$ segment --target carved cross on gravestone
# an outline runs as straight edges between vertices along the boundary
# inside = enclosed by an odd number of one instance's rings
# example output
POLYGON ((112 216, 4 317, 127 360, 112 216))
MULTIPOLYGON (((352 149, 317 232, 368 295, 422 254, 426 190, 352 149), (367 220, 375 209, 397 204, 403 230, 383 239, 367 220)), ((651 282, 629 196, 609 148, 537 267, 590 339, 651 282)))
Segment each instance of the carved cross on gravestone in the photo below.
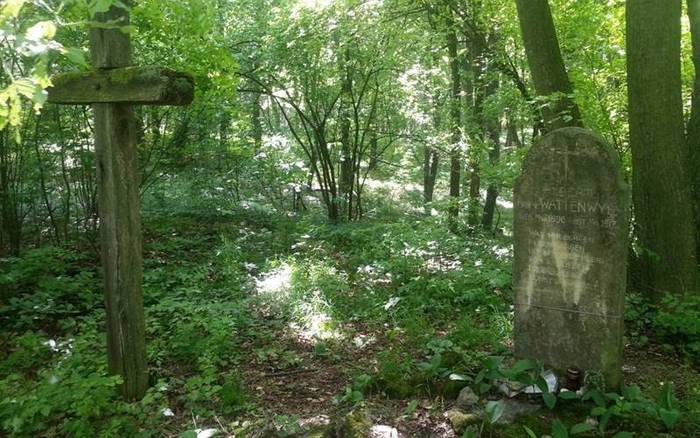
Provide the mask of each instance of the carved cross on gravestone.
POLYGON ((137 128, 132 106, 136 104, 157 105, 186 105, 192 101, 194 93, 194 81, 189 75, 158 67, 132 67, 130 37, 117 28, 128 24, 129 18, 127 9, 113 6, 108 12, 98 15, 96 19, 111 26, 92 28, 90 34, 90 45, 93 71, 85 73, 67 73, 53 78, 53 87, 48 90, 48 102, 60 104, 92 104, 95 122, 94 131, 97 162, 98 194, 102 259, 107 320, 108 365, 111 373, 122 376, 121 394, 128 400, 140 399, 145 393, 148 382, 146 358, 144 316, 142 293, 142 268, 139 181, 137 158, 137 128))

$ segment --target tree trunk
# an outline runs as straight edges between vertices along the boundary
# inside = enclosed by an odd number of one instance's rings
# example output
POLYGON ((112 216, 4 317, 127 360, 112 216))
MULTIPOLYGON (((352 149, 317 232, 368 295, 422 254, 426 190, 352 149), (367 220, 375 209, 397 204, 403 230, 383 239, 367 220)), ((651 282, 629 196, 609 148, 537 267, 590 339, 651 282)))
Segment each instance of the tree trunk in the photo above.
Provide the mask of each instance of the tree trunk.
POLYGON ((466 46, 469 56, 464 59, 464 79, 462 85, 466 99, 465 126, 471 140, 468 152, 467 166, 469 170, 469 180, 468 189, 469 193, 468 210, 468 224, 474 229, 478 226, 481 209, 481 157, 483 148, 485 144, 485 122, 483 110, 486 89, 484 81, 485 64, 484 55, 484 48, 480 45, 469 42, 466 46))
POLYGON ((354 156, 352 149, 350 132, 351 126, 351 114, 350 107, 352 104, 351 96, 352 90, 352 81, 348 65, 350 56, 349 49, 346 48, 339 57, 340 72, 342 79, 342 90, 343 96, 341 100, 340 115, 340 135, 341 149, 339 182, 340 212, 341 215, 347 215, 348 220, 352 219, 352 188, 354 176, 353 171, 354 156))
MULTIPOLYGON (((687 126, 687 141, 690 154, 690 170, 693 187, 696 224, 700 224, 700 0, 688 0, 687 3, 692 43, 692 56, 695 72, 695 76, 693 90, 690 116, 687 126)), ((700 255, 700 232, 696 237, 697 242, 696 249, 696 254, 700 255)))
POLYGON ((439 155, 433 148, 426 146, 424 150, 423 175, 423 194, 425 215, 430 215, 431 210, 430 205, 433 200, 434 191, 439 163, 439 155))
POLYGON ((41 195, 49 220, 53 234, 55 244, 59 246, 61 236, 54 212, 54 208, 50 199, 46 182, 46 172, 44 166, 44 161, 41 155, 39 145, 40 141, 39 134, 40 136, 39 129, 41 125, 41 115, 36 115, 33 143, 37 163, 39 178, 39 183, 41 195))
MULTIPOLYGON (((250 96, 251 132, 256 152, 261 151, 262 147, 263 128, 262 121, 262 110, 261 106, 262 88, 258 82, 254 81, 250 81, 250 85, 253 91, 250 96)), ((259 63, 257 59, 254 59, 252 63, 252 67, 255 72, 259 67, 259 63)))
POLYGON ((22 177, 22 172, 19 171, 21 150, 11 151, 11 144, 12 140, 9 137, 8 130, 0 131, 0 250, 0 254, 5 254, 14 256, 19 255, 22 243, 22 221, 17 193, 17 188, 19 184, 18 179, 22 177))
MULTIPOLYGON (((489 152, 489 163, 493 166, 499 161, 501 150, 500 140, 501 130, 501 122, 498 114, 485 116, 484 125, 487 137, 489 140, 491 148, 489 152)), ((498 187, 492 181, 488 187, 482 218, 482 225, 484 229, 489 230, 493 227, 493 220, 498 194, 498 187)), ((495 80, 487 85, 486 90, 486 95, 489 96, 495 93, 499 83, 495 80)))
MULTIPOLYGON (((431 208, 430 204, 433 202, 434 192, 434 188, 437 180, 437 176, 439 169, 439 152, 427 144, 424 149, 423 172, 423 188, 424 210, 426 215, 431 215, 431 208)), ((440 129, 441 121, 440 113, 439 94, 434 95, 434 106, 433 125, 437 133, 440 129)))
POLYGON ((547 0, 516 0, 521 31, 532 78, 537 94, 549 102, 543 111, 546 132, 568 126, 583 126, 579 109, 572 97, 573 90, 566 71, 559 45, 550 8, 547 0))
POLYGON ((516 125, 512 119, 508 118, 506 124, 507 134, 506 141, 506 145, 510 147, 511 146, 515 145, 516 148, 520 148, 523 146, 518 134, 518 131, 516 125))
POLYGON ((457 45, 457 37, 455 31, 452 30, 447 33, 447 42, 450 64, 452 91, 449 102, 451 141, 450 166, 450 205, 448 211, 448 223, 451 231, 456 231, 459 211, 461 168, 461 155, 460 151, 461 135, 461 84, 457 45))
POLYGON ((637 234, 642 250, 640 257, 642 280, 647 293, 656 298, 665 292, 682 293, 696 290, 697 282, 696 233, 688 168, 688 155, 684 136, 680 52, 681 28, 681 0, 627 0, 627 61, 630 137, 633 166, 633 196, 637 234))
POLYGON ((379 152, 378 139, 377 132, 376 128, 371 131, 370 146, 370 154, 369 158, 368 169, 371 171, 376 169, 378 164, 379 152))

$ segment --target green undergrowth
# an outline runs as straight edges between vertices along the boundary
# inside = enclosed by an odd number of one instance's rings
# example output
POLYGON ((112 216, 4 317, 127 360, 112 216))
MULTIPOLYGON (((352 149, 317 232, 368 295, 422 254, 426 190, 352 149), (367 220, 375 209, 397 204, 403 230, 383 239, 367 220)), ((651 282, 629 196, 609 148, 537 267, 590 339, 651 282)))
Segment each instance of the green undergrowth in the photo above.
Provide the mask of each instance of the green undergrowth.
MULTIPOLYGON (((511 331, 509 243, 478 235, 465 238, 448 233, 440 223, 416 219, 391 223, 363 223, 333 227, 325 226, 312 228, 295 246, 295 250, 283 261, 292 271, 290 300, 305 304, 307 321, 320 314, 327 321, 329 337, 336 328, 350 327, 376 338, 381 347, 376 354, 378 371, 365 386, 368 390, 396 397, 453 392, 457 389, 449 376, 473 371, 483 355, 504 350, 511 331)), ((285 308, 300 310, 299 305, 285 308)))
MULTIPOLYGON (((231 205, 225 209, 176 202, 177 197, 150 201, 144 216, 144 296, 148 358, 151 386, 145 398, 137 403, 121 403, 115 393, 120 380, 106 374, 104 321, 99 264, 93 253, 62 247, 42 247, 0 262, 0 434, 23 437, 44 436, 174 436, 203 425, 218 427, 218 421, 245 437, 245 419, 254 418, 261 407, 241 373, 251 358, 271 369, 287 371, 300 365, 295 344, 311 345, 314 356, 333 359, 339 373, 352 377, 352 384, 338 389, 334 401, 341 411, 361 405, 369 398, 453 397, 476 377, 488 356, 510 354, 512 326, 511 245, 507 236, 475 233, 451 234, 440 218, 387 214, 350 224, 330 225, 312 215, 286 215, 255 204, 231 205), (343 360, 348 354, 357 359, 343 360)), ((697 336, 694 324, 677 316, 694 310, 670 302, 663 311, 627 315, 631 322, 653 317, 660 341, 678 335, 684 338, 683 352, 693 353, 697 336)), ((682 407, 699 413, 695 381, 682 407)), ((537 433, 545 433, 554 419, 550 416, 530 425, 537 433)), ((294 423, 282 414, 274 423, 294 423)), ((563 418, 572 413, 575 409, 562 411, 563 418)))
POLYGON ((193 418, 213 418, 214 414, 231 415, 251 409, 250 401, 236 371, 242 352, 240 347, 243 340, 264 336, 264 328, 257 327, 255 317, 249 310, 250 289, 253 282, 248 267, 252 262, 264 263, 266 256, 284 244, 293 224, 285 221, 269 221, 259 212, 242 210, 233 215, 147 217, 145 221, 144 256, 144 297, 149 369, 152 387, 140 403, 121 403, 116 396, 118 378, 107 376, 105 360, 104 312, 97 263, 90 256, 68 248, 47 247, 29 251, 17 258, 3 260, 0 278, 5 296, 0 311, 2 330, 0 356, 0 432, 14 436, 160 436, 185 430, 193 418))

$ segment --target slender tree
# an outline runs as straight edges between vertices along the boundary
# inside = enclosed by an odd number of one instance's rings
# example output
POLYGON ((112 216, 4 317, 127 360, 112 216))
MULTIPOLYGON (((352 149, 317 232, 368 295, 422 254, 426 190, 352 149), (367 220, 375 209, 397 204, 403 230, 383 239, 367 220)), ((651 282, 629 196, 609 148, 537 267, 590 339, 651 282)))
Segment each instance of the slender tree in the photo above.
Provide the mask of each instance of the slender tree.
POLYGON ((640 260, 643 286, 653 297, 665 292, 683 293, 697 288, 696 230, 692 204, 691 183, 688 170, 689 156, 684 135, 680 52, 681 30, 681 0, 629 0, 626 5, 627 21, 627 73, 629 108, 630 140, 633 165, 633 196, 637 236, 642 249, 640 260))
MULTIPOLYGON (((433 201, 434 189, 439 169, 440 156, 437 149, 426 143, 423 152, 423 188, 424 210, 428 216, 431 212, 431 204, 433 201)), ((440 106, 442 103, 438 92, 436 93, 434 99, 433 123, 436 131, 440 129, 441 122, 440 111, 440 106)))
POLYGON ((537 94, 548 101, 543 111, 546 132, 566 126, 583 126, 579 109, 572 97, 573 89, 564 65, 548 0, 516 0, 521 31, 532 78, 537 94))
MULTIPOLYGON (((690 117, 688 121, 686 130, 687 140, 690 156, 690 163, 691 175, 694 192, 694 202, 696 217, 696 223, 700 224, 700 0, 688 0, 687 5, 692 45, 692 56, 695 72, 690 117)), ((700 232, 696 237, 697 242, 696 249, 696 253, 700 255, 700 232)))
POLYGON ((461 135, 461 79, 458 52, 458 43, 456 31, 450 28, 446 35, 450 66, 451 90, 451 96, 449 104, 451 142, 450 161, 450 188, 449 193, 450 197, 449 218, 450 229, 454 231, 456 227, 456 223, 459 213, 459 205, 461 174, 461 155, 460 151, 461 135))

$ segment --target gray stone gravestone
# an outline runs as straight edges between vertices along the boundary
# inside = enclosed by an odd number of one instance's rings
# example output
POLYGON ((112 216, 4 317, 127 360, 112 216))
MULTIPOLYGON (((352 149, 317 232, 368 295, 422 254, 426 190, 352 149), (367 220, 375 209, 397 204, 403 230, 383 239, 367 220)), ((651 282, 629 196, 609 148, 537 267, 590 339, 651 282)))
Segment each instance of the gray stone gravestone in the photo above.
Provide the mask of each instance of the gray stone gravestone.
POLYGON ((514 258, 515 316, 515 354, 519 357, 539 360, 559 371, 575 368, 583 372, 594 371, 603 373, 608 387, 617 388, 621 382, 623 318, 628 232, 628 191, 623 179, 617 153, 601 138, 585 129, 565 128, 553 132, 539 140, 530 150, 523 165, 523 171, 516 183, 514 195, 514 258))

